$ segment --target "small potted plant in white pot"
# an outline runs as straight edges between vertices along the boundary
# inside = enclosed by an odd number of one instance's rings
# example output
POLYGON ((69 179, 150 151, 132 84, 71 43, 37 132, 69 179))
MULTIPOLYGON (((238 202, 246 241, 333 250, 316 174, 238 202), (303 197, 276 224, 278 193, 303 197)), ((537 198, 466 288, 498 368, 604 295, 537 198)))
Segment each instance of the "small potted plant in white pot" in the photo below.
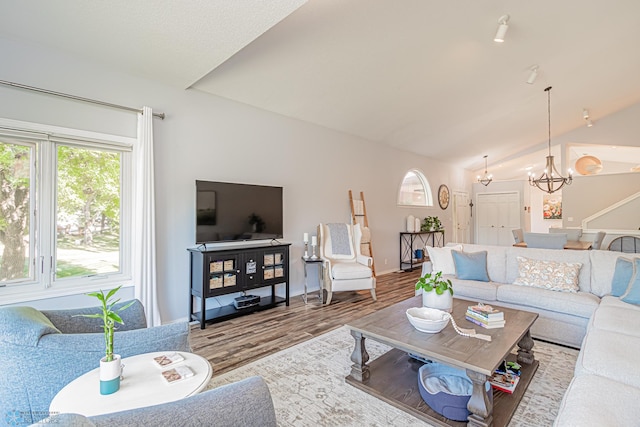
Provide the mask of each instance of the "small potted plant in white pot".
POLYGON ((120 299, 112 299, 121 286, 118 287, 111 290, 105 295, 104 291, 88 293, 88 296, 96 297, 101 302, 101 312, 93 314, 84 314, 79 316, 84 317, 102 319, 105 342, 105 356, 100 361, 100 393, 104 395, 111 394, 117 391, 120 386, 120 378, 122 370, 120 355, 114 354, 114 333, 116 324, 125 324, 118 313, 130 307, 135 301, 133 301, 115 310, 114 305, 118 303, 120 299))
POLYGON ((427 273, 419 279, 415 286, 416 291, 422 289, 422 294, 423 306, 433 308, 439 309, 444 311, 451 312, 453 303, 453 290, 451 280, 441 277, 443 272, 439 271, 434 273, 427 273))
POLYGON ((421 226, 421 231, 437 231, 442 229, 442 225, 441 222, 437 216, 427 216, 429 217, 425 217, 423 222, 421 226))

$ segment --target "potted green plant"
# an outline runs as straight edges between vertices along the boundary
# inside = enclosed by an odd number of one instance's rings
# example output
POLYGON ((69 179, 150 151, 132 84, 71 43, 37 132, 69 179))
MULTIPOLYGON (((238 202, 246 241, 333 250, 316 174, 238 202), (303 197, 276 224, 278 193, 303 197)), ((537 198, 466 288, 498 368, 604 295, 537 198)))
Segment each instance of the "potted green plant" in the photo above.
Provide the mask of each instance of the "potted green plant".
POLYGON ((442 225, 438 217, 436 216, 427 216, 429 217, 425 217, 421 227, 421 231, 435 231, 440 230, 442 229, 442 225))
POLYGON ((431 231, 437 231, 442 229, 442 226, 441 221, 440 221, 438 216, 434 216, 433 218, 432 216, 433 225, 434 229, 431 231))
POLYGON ((101 312, 93 314, 81 314, 82 317, 101 319, 105 342, 105 355, 100 361, 100 393, 104 395, 114 393, 119 389, 120 383, 120 378, 122 370, 120 356, 113 353, 115 325, 124 323, 118 312, 123 311, 132 305, 135 301, 129 303, 116 309, 113 307, 121 300, 113 298, 121 287, 121 285, 111 290, 105 295, 104 291, 88 293, 88 296, 96 297, 101 303, 101 312))
POLYGON ((446 278, 442 278, 442 271, 427 273, 416 282, 415 289, 418 290, 422 290, 423 307, 429 307, 451 312, 453 301, 453 289, 451 281, 446 278))

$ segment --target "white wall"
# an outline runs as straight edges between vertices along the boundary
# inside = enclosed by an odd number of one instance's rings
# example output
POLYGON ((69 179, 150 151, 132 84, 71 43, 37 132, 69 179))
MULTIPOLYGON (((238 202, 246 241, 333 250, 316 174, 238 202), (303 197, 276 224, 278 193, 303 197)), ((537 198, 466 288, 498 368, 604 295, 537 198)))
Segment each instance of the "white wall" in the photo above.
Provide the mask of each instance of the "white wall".
MULTIPOLYGON (((187 318, 189 304, 189 259, 187 249, 195 243, 195 179, 284 186, 284 241, 291 242, 291 291, 293 295, 302 293, 303 284, 301 235, 305 232, 314 233, 318 222, 350 221, 348 190, 365 193, 378 272, 386 272, 398 269, 399 232, 404 231, 406 215, 439 215, 447 231, 452 229, 451 206, 444 212, 438 207, 418 209, 396 207, 397 190, 406 171, 415 168, 424 171, 435 195, 440 184, 447 184, 451 191, 470 191, 470 174, 446 164, 324 128, 195 91, 174 88, 111 71, 107 68, 78 61, 64 55, 33 46, 0 39, 0 79, 135 107, 147 105, 168 115, 165 120, 154 119, 156 189, 158 285, 161 317, 164 323, 187 318)), ((131 136, 136 134, 136 115, 0 86, 0 117, 131 136)), ((62 307, 79 304, 77 297, 35 302, 40 307, 62 307)))

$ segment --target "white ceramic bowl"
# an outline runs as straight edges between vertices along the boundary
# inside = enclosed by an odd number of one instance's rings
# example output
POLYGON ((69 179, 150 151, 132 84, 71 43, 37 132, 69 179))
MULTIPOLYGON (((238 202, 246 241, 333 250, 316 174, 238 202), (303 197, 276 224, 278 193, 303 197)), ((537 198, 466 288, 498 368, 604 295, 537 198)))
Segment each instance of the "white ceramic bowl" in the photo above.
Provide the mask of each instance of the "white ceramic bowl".
POLYGON ((429 333, 437 333, 445 328, 449 321, 449 315, 444 311, 437 309, 426 307, 415 307, 407 310, 406 314, 409 321, 418 331, 429 333))

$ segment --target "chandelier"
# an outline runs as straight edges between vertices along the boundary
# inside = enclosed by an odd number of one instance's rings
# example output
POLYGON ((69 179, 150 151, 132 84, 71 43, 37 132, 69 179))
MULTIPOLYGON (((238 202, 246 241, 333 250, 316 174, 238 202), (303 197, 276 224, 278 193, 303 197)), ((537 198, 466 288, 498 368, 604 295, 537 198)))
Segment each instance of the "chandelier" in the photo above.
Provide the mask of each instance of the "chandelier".
POLYGON ((487 173, 487 159, 488 155, 484 155, 485 163, 485 169, 484 174, 482 177, 478 175, 477 177, 477 181, 485 186, 488 186, 492 181, 492 175, 487 173))
POLYGON ((561 189, 565 185, 571 184, 572 180, 572 172, 569 168, 567 178, 563 177, 557 170, 554 163, 554 156, 551 155, 551 138, 550 105, 550 92, 553 87, 548 87, 543 91, 546 91, 548 95, 548 124, 549 128, 548 133, 548 155, 546 158, 546 166, 542 174, 539 178, 536 178, 534 173, 529 172, 529 184, 536 187, 545 192, 551 194, 561 189))

